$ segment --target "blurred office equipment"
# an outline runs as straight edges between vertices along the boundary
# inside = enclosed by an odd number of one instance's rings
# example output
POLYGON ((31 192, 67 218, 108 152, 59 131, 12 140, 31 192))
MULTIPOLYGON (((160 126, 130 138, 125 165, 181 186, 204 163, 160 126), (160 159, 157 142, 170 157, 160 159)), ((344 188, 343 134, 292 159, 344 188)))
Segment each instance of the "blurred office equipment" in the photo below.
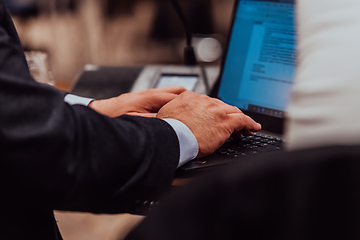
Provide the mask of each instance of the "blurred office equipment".
MULTIPOLYGON (((180 22, 168 0, 162 2, 153 0, 138 0, 133 3, 117 3, 109 1, 91 0, 63 1, 63 7, 59 7, 61 0, 37 0, 39 13, 29 18, 14 15, 14 21, 23 45, 28 50, 42 50, 48 52, 51 60, 55 81, 69 85, 81 69, 87 64, 121 66, 156 64, 182 64, 183 48, 185 40, 180 22), (156 19, 163 19, 164 23, 159 23, 161 28, 162 24, 170 24, 167 28, 171 32, 173 28, 177 27, 181 35, 173 35, 154 37, 153 31, 158 24, 156 19), (108 17, 104 8, 112 6, 116 14, 108 17), (172 12, 170 19, 161 17, 157 15, 167 15, 165 8, 172 12), (74 8, 67 7, 70 3, 74 8)), ((195 26, 193 43, 196 51, 200 50, 203 54, 197 54, 199 62, 218 65, 224 41, 229 25, 233 0, 209 0, 203 6, 206 13, 197 15, 207 15, 206 19, 210 19, 199 32, 195 26), (204 47, 212 49, 214 57, 205 57, 212 51, 203 51, 204 47), (219 43, 214 44, 208 38, 215 38, 219 43)), ((180 0, 185 12, 189 9, 188 0, 180 0)), ((194 20, 189 16, 189 22, 194 20)))
POLYGON ((29 69, 30 73, 35 80, 39 82, 44 83, 51 85, 54 85, 54 80, 52 72, 50 68, 50 63, 48 54, 46 52, 38 51, 27 51, 25 52, 25 56, 29 69))
POLYGON ((102 99, 114 97, 122 93, 133 91, 138 91, 158 87, 167 82, 167 86, 171 85, 171 81, 175 78, 175 81, 178 81, 176 85, 180 85, 185 87, 192 86, 192 90, 200 94, 208 94, 208 90, 205 81, 206 78, 211 88, 215 83, 219 74, 219 67, 215 66, 210 66, 203 69, 199 66, 195 67, 172 65, 157 65, 135 66, 112 66, 90 65, 86 65, 75 79, 70 91, 71 93, 89 98, 102 99))

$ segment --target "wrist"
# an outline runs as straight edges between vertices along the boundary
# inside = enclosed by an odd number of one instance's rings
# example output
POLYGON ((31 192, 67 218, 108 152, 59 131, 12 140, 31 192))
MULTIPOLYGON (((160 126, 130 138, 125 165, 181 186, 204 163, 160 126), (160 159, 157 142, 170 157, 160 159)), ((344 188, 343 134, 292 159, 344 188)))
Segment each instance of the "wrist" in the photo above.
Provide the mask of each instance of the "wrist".
POLYGON ((95 100, 91 102, 90 102, 88 106, 89 107, 101 114, 109 116, 109 114, 107 114, 106 107, 106 103, 105 101, 107 100, 95 100))
POLYGON ((99 107, 99 100, 95 100, 91 101, 88 105, 88 107, 93 108, 91 109, 97 110, 99 107))

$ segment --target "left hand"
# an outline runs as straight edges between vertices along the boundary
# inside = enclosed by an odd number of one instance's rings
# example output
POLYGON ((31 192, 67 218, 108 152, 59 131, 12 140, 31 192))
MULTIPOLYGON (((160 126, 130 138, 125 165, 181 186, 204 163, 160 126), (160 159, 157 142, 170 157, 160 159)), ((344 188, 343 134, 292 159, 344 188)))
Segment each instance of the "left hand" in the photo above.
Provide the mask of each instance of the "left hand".
POLYGON ((151 89, 130 93, 126 93, 110 99, 98 100, 93 101, 88 105, 96 111, 104 115, 111 117, 116 117, 124 114, 141 116, 148 117, 156 117, 156 114, 161 107, 166 104, 180 94, 187 90, 182 87, 161 87, 163 88, 151 89))

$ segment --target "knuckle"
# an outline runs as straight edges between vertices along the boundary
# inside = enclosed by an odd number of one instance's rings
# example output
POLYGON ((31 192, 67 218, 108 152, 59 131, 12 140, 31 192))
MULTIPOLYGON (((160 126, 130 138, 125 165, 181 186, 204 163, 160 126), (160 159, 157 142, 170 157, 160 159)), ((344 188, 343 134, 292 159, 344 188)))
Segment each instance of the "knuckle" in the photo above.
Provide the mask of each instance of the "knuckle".
POLYGON ((191 95, 191 92, 189 91, 185 91, 180 95, 187 96, 191 95))
POLYGON ((180 86, 175 87, 179 90, 183 91, 187 91, 187 89, 185 87, 181 86, 180 86))
POLYGON ((147 89, 143 91, 144 96, 145 95, 148 95, 153 93, 153 90, 151 89, 147 89))
POLYGON ((223 105, 226 104, 222 101, 218 99, 214 98, 212 99, 219 104, 223 105))
POLYGON ((233 110, 234 108, 234 111, 241 113, 243 112, 237 107, 233 106, 232 106, 233 110))
POLYGON ((196 96, 198 99, 205 100, 208 98, 207 96, 203 94, 200 94, 192 93, 196 95, 193 96, 196 96))
POLYGON ((186 98, 196 99, 200 99, 199 98, 200 95, 195 93, 191 91, 187 91, 187 90, 185 91, 180 95, 186 98))

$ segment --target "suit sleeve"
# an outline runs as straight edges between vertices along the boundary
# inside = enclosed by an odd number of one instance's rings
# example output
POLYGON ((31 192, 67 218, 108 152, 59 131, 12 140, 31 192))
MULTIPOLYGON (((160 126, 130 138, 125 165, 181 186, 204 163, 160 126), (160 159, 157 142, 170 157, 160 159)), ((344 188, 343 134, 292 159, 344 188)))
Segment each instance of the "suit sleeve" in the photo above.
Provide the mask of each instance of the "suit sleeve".
POLYGON ((64 102, 64 93, 46 85, 35 82, 30 76, 19 40, 9 14, 3 2, 0 1, 0 142, 0 168, 2 195, 2 201, 51 209, 86 211, 98 213, 112 213, 125 212, 136 213, 139 203, 155 201, 170 185, 179 159, 179 145, 177 137, 172 127, 162 120, 127 116, 111 118, 101 115, 87 107, 77 105, 71 106, 64 102))

